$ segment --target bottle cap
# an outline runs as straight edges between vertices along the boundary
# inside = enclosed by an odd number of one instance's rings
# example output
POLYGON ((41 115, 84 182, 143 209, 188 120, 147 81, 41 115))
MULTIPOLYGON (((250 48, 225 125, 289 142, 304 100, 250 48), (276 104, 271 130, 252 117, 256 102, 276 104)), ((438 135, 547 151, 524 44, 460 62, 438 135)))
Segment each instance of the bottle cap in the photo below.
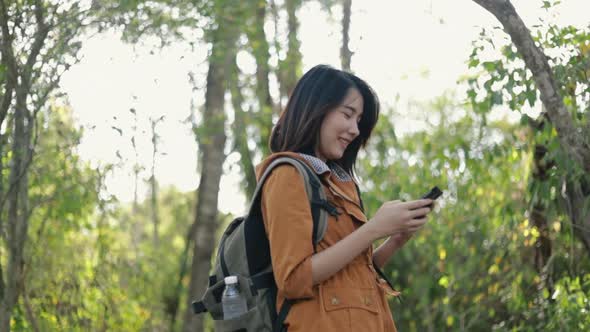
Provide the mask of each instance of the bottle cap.
POLYGON ((224 280, 225 284, 235 284, 239 281, 238 280, 237 276, 227 276, 229 277, 225 277, 224 280))

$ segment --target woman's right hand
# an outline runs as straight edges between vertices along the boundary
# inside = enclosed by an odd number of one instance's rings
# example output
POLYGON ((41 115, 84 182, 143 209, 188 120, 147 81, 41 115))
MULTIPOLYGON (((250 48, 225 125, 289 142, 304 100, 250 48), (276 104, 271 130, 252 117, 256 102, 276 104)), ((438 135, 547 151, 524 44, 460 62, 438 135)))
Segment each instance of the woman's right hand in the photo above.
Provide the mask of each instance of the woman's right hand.
POLYGON ((380 207, 374 216, 367 224, 371 233, 375 240, 399 233, 414 233, 426 223, 427 219, 426 215, 432 211, 428 206, 434 202, 430 199, 421 199, 413 201, 403 202, 398 200, 386 202, 380 207))

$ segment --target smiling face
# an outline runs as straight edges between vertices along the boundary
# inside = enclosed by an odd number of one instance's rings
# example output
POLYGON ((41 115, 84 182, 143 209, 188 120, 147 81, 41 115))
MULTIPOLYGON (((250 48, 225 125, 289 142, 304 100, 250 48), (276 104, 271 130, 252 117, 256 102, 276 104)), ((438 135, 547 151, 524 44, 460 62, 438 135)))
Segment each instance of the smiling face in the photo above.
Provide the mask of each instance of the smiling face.
POLYGON ((358 125, 362 117, 364 101, 362 96, 356 88, 350 88, 342 103, 338 106, 327 113, 322 123, 320 130, 319 144, 316 146, 315 153, 317 157, 325 162, 328 160, 337 160, 342 157, 347 147, 359 134, 358 125))

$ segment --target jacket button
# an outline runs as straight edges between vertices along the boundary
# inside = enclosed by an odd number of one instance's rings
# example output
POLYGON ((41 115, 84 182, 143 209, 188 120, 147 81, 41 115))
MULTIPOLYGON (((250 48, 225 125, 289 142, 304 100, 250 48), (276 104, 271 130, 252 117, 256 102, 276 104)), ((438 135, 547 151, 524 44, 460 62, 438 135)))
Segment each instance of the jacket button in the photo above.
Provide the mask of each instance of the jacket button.
POLYGON ((372 299, 369 297, 365 297, 364 300, 365 305, 370 306, 372 305, 372 299))
POLYGON ((332 305, 338 305, 340 302, 337 297, 332 297, 331 302, 332 305))

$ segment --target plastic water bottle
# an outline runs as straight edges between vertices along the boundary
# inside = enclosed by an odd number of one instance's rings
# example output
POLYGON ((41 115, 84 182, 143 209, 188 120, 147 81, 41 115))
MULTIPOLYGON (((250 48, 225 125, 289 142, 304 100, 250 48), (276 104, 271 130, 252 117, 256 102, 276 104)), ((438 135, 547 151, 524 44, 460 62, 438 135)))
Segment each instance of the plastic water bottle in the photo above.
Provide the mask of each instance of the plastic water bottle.
POLYGON ((228 320, 237 317, 246 313, 247 311, 247 304, 246 299, 240 291, 238 287, 238 281, 237 276, 229 276, 224 278, 224 281, 226 285, 222 295, 222 302, 223 314, 224 320, 228 320))

